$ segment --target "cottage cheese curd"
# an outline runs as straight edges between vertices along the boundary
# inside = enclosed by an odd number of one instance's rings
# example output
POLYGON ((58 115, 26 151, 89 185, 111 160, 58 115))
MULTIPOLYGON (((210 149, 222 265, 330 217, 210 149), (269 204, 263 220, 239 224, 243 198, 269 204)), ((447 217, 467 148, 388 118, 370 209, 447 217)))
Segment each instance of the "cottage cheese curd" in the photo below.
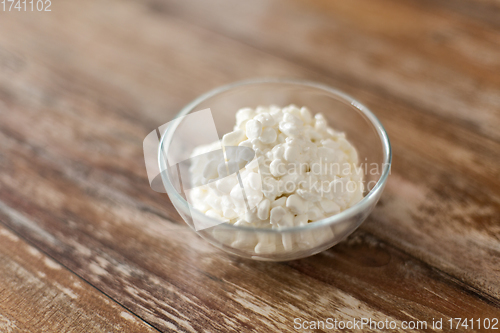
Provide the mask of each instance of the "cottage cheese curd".
MULTIPOLYGON (((282 108, 275 106, 240 109, 236 114, 236 124, 233 131, 223 136, 222 145, 225 149, 226 155, 210 153, 220 147, 220 143, 197 147, 192 156, 204 156, 194 160, 190 168, 193 189, 189 193, 191 205, 208 216, 240 226, 277 229, 304 225, 338 213, 352 206, 363 198, 363 179, 356 150, 343 133, 333 130, 328 124, 324 116, 320 112, 313 116, 307 108, 292 105, 282 108), (247 147, 252 149, 240 150, 229 157, 229 147, 247 147)), ((256 246, 256 252, 264 252, 259 247, 270 247, 266 240, 257 240, 249 246, 256 246)), ((292 246, 283 237, 283 244, 285 248, 292 246)))

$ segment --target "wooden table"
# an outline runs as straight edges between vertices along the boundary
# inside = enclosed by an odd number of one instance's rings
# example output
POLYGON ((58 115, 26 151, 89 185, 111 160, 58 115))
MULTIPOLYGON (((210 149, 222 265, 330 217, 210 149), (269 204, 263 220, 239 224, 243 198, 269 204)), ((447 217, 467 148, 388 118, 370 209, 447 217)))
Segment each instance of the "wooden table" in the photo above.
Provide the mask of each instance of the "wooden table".
POLYGON ((304 321, 334 319, 347 321, 362 318, 395 321, 401 331, 403 322, 417 320, 429 322, 442 318, 445 326, 449 318, 500 318, 500 4, 494 0, 381 0, 317 1, 295 0, 83 1, 53 0, 50 12, 0 12, 0 332, 294 332, 294 318, 304 321), (254 262, 229 256, 202 241, 183 223, 166 196, 149 190, 142 154, 142 139, 153 129, 169 120, 182 106, 200 94, 215 87, 242 79, 266 76, 310 79, 335 86, 368 105, 385 125, 393 145, 393 168, 388 185, 375 211, 353 235, 339 245, 313 257, 285 263, 254 262))

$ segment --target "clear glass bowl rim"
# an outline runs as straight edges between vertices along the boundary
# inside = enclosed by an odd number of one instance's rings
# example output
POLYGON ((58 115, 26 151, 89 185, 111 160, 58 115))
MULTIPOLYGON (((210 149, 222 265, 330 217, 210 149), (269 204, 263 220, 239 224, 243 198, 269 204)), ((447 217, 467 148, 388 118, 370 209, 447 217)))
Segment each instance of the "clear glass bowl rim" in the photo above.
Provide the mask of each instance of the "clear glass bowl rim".
MULTIPOLYGON (((181 202, 184 212, 192 215, 196 215, 196 218, 214 220, 214 225, 221 226, 236 231, 255 232, 274 233, 280 234, 284 232, 298 232, 322 227, 335 224, 347 220, 364 211, 377 199, 379 192, 383 190, 389 176, 392 160, 392 154, 391 145, 387 133, 385 129, 377 117, 365 106, 350 96, 341 91, 327 85, 307 80, 272 78, 259 78, 240 81, 218 87, 201 95, 186 105, 181 110, 174 118, 174 120, 178 118, 186 115, 202 102, 216 95, 234 88, 249 85, 272 83, 279 84, 286 84, 319 89, 334 95, 362 112, 369 120, 376 130, 382 143, 384 156, 382 175, 369 193, 360 201, 353 206, 339 213, 323 219, 300 226, 276 229, 266 228, 256 228, 237 226, 228 223, 224 223, 207 216, 201 212, 189 209, 187 201, 180 195, 172 184, 168 176, 163 171, 161 174, 162 180, 169 196, 173 193, 177 201, 181 202)), ((161 150, 165 142, 169 143, 174 129, 178 126, 178 122, 172 121, 161 138, 158 153, 158 159, 160 170, 164 170, 165 162, 162 158, 161 150)))

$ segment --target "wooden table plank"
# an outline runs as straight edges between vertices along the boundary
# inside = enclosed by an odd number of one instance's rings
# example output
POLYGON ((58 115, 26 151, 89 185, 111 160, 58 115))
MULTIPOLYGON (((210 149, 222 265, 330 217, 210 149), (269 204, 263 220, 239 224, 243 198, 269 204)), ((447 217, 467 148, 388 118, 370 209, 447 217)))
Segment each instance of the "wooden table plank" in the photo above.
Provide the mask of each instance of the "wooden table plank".
POLYGON ((500 30, 451 14, 440 7, 422 7, 415 2, 358 0, 349 2, 327 1, 304 2, 260 1, 233 6, 232 2, 221 0, 215 5, 196 0, 180 2, 151 1, 154 6, 161 9, 167 20, 172 16, 183 17, 191 23, 244 42, 256 48, 294 61, 315 71, 325 72, 337 79, 334 84, 367 102, 382 120, 395 148, 393 173, 401 176, 389 181, 389 190, 394 192, 382 213, 377 215, 377 223, 365 226, 380 238, 391 242, 420 258, 496 297, 500 296, 498 280, 500 230, 497 216, 500 212, 500 149, 497 143, 500 123, 500 61, 500 30), (471 222, 479 234, 470 231, 471 222), (436 41, 444 33, 444 40, 436 41))
MULTIPOLYGON (((162 330, 173 328, 184 331, 198 331, 205 327, 213 330, 249 328, 260 331, 274 329, 290 332, 294 318, 310 320, 332 316, 338 319, 350 319, 349 315, 368 316, 376 320, 393 320, 401 324, 402 320, 442 318, 446 320, 455 316, 491 317, 498 314, 497 301, 481 297, 442 274, 366 234, 360 232, 348 242, 315 257, 285 264, 263 263, 237 259, 224 255, 198 238, 186 227, 173 229, 154 225, 143 237, 144 225, 129 226, 115 219, 113 227, 99 223, 101 240, 97 241, 77 230, 74 224, 67 228, 59 227, 60 239, 67 239, 62 246, 48 248, 56 258, 67 265, 72 265, 78 274, 162 330)), ((34 221, 19 222, 22 217, 9 215, 1 218, 23 231, 38 227, 34 221)), ((4 212, 10 209, 2 207, 4 212)))
POLYGON ((353 85, 367 89, 387 99, 398 100, 415 109, 441 116, 463 127, 468 127, 496 140, 500 140, 500 115, 498 111, 500 82, 499 30, 454 14, 437 6, 422 6, 420 2, 389 0, 317 1, 256 0, 235 6, 231 0, 219 0, 215 3, 201 0, 179 1, 148 0, 156 8, 160 8, 166 17, 183 17, 189 22, 246 43, 259 49, 299 63, 304 66, 340 79, 353 85))
POLYGON ((4 333, 19 332, 135 332, 158 332, 124 308, 117 304, 53 260, 24 241, 4 226, 0 225, 0 331, 4 333))
POLYGON ((481 120, 478 127, 460 126, 466 120, 461 113, 455 121, 452 111, 427 112, 403 98, 389 98, 379 90, 340 77, 323 74, 186 23, 171 16, 154 15, 141 2, 75 3, 62 1, 50 16, 10 16, 0 19, 0 29, 16 29, 16 40, 7 35, 0 35, 0 185, 0 220, 89 282, 161 330, 198 331, 204 329, 219 331, 225 328, 292 331, 294 317, 313 319, 328 317, 351 318, 355 315, 401 320, 498 315, 500 288, 498 281, 498 202, 500 144, 489 134, 489 125, 481 120), (154 193, 148 187, 142 159, 142 139, 152 128, 167 121, 185 102, 211 87, 247 77, 268 75, 300 77, 319 80, 340 87, 367 102, 384 121, 392 140, 395 154, 393 174, 380 206, 352 240, 315 257, 285 264, 258 263, 235 259, 205 244, 183 225, 165 196, 154 193))
MULTIPOLYGON (((48 66, 52 72, 44 72, 44 66, 32 66, 33 74, 20 72, 5 81, 6 87, 14 84, 18 91, 5 92, 12 104, 22 99, 26 91, 38 89, 43 85, 46 91, 37 93, 60 98, 60 105, 70 105, 85 114, 87 118, 70 115, 72 121, 67 123, 79 139, 92 136, 79 144, 81 150, 73 148, 72 137, 62 139, 70 145, 62 150, 70 150, 74 161, 66 165, 69 170, 73 170, 75 161, 88 161, 87 171, 98 166, 105 171, 98 176, 97 184, 111 173, 121 175, 105 190, 112 191, 117 187, 138 200, 145 201, 162 210, 156 195, 146 188, 139 142, 148 130, 173 114, 157 111, 162 107, 173 109, 181 106, 164 97, 163 91, 171 91, 171 97, 186 94, 180 86, 188 86, 197 92, 207 88, 207 82, 188 77, 182 85, 176 81, 183 71, 203 71, 208 60, 212 68, 234 68, 235 79, 256 72, 314 78, 319 77, 299 67, 188 26, 174 19, 166 21, 160 17, 147 30, 146 15, 137 17, 135 8, 127 14, 140 22, 145 36, 151 36, 161 28, 173 30, 177 39, 166 39, 159 46, 156 39, 135 39, 139 46, 128 42, 129 35, 119 29, 128 18, 122 13, 116 13, 89 33, 99 51, 110 55, 89 61, 95 50, 83 48, 89 36, 76 38, 48 27, 45 33, 53 48, 60 51, 65 61, 53 60, 54 51, 47 53, 28 37, 24 38, 19 26, 20 38, 8 46, 17 53, 38 55, 32 61, 48 66), (156 80, 145 80, 141 65, 153 63, 164 50, 170 50, 169 56, 175 56, 175 50, 190 45, 194 49, 192 59, 187 54, 183 68, 179 63, 173 68, 162 62, 156 80), (260 67, 247 69, 246 75, 239 63, 226 64, 226 54, 260 64, 260 67), (107 143, 109 134, 115 137, 127 136, 127 141, 137 143, 133 151, 127 144, 120 149, 107 143), (113 47, 105 46, 106 39, 93 32, 103 30, 115 37, 113 47), (200 63, 196 50, 203 52, 217 41, 217 48, 200 63), (127 118, 139 124, 148 123, 150 127, 144 126, 132 133, 127 118), (68 55, 64 45, 75 45, 82 53, 68 55), (146 86, 139 90, 147 96, 140 99, 134 79, 146 86), (119 114, 119 119, 107 114, 105 119, 99 108, 119 114), (29 84, 23 82, 28 75, 35 77, 35 81, 29 84), (108 97, 103 97, 98 91, 112 89, 108 97), (135 176, 132 186, 124 178, 135 176), (113 87, 116 82, 122 82, 121 90, 113 87), (140 63, 131 65, 131 59, 141 59, 140 63), (109 68, 109 58, 115 59, 115 64, 109 68), (89 86, 100 88, 92 92, 89 86), (145 118, 138 117, 139 109, 145 118), (150 118, 158 118, 155 125, 150 118), (97 78, 97 73, 105 74, 97 78)), ((391 179, 386 195, 400 200, 389 200, 386 209, 390 214, 365 225, 374 234, 448 273, 496 297, 500 294, 495 269, 498 265, 498 232, 495 217, 498 210, 498 193, 500 170, 496 167, 500 164, 499 145, 466 128, 461 128, 450 122, 366 91, 323 76, 321 79, 358 96, 376 111, 386 126, 391 137, 395 153, 393 173, 398 176, 391 179), (429 233, 421 235, 421 219, 427 219, 429 233), (465 204, 469 207, 458 213, 449 209, 465 204), (451 189, 443 195, 443 183, 451 189), (472 250, 463 243, 473 243, 472 250), (458 189, 453 185, 456 181, 460 185, 458 189), (457 214, 466 214, 458 220, 457 214), (482 213, 477 216, 475 207, 482 213), (415 196, 407 197, 409 191, 415 196), (485 256, 485 251, 494 255, 485 256), (481 237, 488 241, 480 242, 481 237)), ((58 123, 66 110, 60 106, 54 109, 44 106, 40 98, 34 100, 36 107, 43 107, 43 116, 29 105, 23 107, 19 118, 10 124, 9 128, 18 128, 34 137, 30 144, 36 142, 59 149, 61 141, 50 128, 53 122, 58 123), (44 124, 45 130, 31 130, 35 124, 44 124)), ((68 13, 62 12, 61 17, 73 16, 79 7, 68 6, 68 13)), ((91 20, 91 12, 80 11, 81 21, 91 20)), ((176 219, 177 214, 170 209, 161 214, 176 219)), ((64 160, 59 156, 51 156, 62 164, 64 160)), ((225 78, 216 78, 218 83, 224 83, 225 78)), ((73 30, 83 23, 76 21, 74 26, 73 30)), ((207 74, 207 81, 214 78, 207 74)))

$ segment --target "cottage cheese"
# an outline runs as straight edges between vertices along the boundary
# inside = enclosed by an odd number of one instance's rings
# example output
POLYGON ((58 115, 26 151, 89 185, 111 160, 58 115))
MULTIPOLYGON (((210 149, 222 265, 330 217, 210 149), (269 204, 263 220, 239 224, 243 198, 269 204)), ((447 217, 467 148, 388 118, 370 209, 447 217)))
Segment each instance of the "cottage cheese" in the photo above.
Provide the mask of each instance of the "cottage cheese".
MULTIPOLYGON (((240 226, 278 229, 304 225, 338 213, 352 206, 361 200, 363 196, 362 170, 358 165, 358 155, 356 150, 341 132, 337 132, 330 127, 322 114, 318 113, 313 117, 307 108, 291 105, 283 108, 275 106, 240 109, 236 114, 236 124, 233 131, 223 136, 222 143, 228 153, 227 147, 247 147, 252 149, 255 154, 248 149, 240 151, 238 156, 231 157, 208 153, 220 147, 220 142, 195 148, 193 156, 205 156, 194 160, 190 170, 193 188, 189 193, 191 205, 208 216, 240 226)), ((253 244, 257 253, 272 251, 272 244, 265 240, 256 240, 253 244)), ((284 237, 282 245, 286 248, 291 246, 284 237)))

